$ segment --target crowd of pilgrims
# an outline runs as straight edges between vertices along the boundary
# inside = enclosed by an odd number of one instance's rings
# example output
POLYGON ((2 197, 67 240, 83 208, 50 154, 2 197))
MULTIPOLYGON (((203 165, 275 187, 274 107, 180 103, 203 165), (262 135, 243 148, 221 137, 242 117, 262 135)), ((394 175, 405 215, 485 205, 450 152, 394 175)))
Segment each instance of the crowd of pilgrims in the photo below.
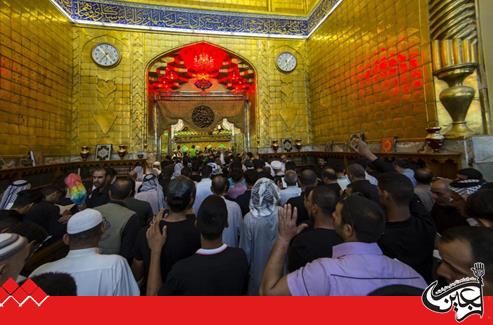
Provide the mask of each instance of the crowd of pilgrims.
POLYGON ((315 167, 301 169, 284 157, 268 162, 251 153, 235 154, 223 150, 173 156, 149 166, 136 166, 128 175, 119 176, 110 168, 96 168, 85 186, 89 195, 85 203, 62 209, 71 203, 63 188, 55 184, 32 190, 26 181, 16 181, 4 191, 0 205, 0 285, 11 278, 21 283, 29 277, 50 295, 120 296, 153 295, 353 295, 419 295, 435 279, 442 285, 473 275, 471 268, 476 261, 485 264, 484 293, 493 295, 493 184, 486 182, 480 172, 471 168, 461 169, 454 180, 435 177, 425 165, 418 168, 405 159, 390 163, 377 157, 361 139, 356 139, 351 146, 361 156, 346 168, 340 161, 319 159, 315 167), (39 249, 61 240, 70 248, 66 257, 41 265, 27 275, 23 266, 39 249))

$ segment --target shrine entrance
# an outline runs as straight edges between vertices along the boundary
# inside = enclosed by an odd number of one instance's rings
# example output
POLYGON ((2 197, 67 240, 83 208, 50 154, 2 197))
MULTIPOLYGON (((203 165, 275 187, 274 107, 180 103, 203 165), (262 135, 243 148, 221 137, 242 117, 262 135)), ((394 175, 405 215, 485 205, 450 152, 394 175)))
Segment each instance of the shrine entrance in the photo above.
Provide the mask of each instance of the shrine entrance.
POLYGON ((148 70, 149 108, 149 124, 154 132, 157 155, 171 154, 179 147, 186 152, 192 145, 199 150, 210 148, 226 148, 239 152, 251 149, 251 136, 255 129, 255 70, 246 60, 231 52, 206 42, 200 42, 183 47, 164 54, 153 61, 148 70))

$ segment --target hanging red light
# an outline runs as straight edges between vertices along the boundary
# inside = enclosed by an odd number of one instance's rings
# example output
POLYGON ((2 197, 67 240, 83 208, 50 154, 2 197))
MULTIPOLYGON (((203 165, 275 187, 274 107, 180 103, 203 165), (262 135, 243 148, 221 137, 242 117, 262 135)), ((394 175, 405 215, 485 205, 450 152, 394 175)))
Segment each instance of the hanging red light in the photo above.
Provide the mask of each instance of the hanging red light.
POLYGON ((194 77, 205 79, 217 76, 218 73, 228 55, 224 50, 210 45, 206 43, 200 43, 185 47, 179 51, 179 56, 183 59, 185 66, 188 70, 189 74, 194 77))

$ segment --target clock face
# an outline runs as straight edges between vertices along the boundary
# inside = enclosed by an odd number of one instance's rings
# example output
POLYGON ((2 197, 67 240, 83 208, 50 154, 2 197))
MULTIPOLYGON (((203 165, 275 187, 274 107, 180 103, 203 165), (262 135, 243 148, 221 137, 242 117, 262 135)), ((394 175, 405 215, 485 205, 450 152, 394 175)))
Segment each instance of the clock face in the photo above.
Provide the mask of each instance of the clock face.
POLYGON ((296 58, 292 53, 288 52, 282 52, 277 58, 276 63, 278 68, 283 72, 291 72, 296 68, 297 64, 297 60, 296 58))
POLYGON ((111 67, 115 66, 119 63, 120 59, 120 54, 118 50, 113 45, 106 43, 102 43, 95 46, 92 50, 91 56, 95 63, 103 67, 111 67))

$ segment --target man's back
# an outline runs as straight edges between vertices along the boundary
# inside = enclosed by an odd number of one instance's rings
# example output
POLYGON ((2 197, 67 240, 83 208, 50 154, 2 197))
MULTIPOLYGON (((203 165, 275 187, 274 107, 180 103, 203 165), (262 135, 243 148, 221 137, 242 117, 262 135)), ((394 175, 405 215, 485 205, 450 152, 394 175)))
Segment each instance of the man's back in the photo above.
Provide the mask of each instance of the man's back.
POLYGON ((208 178, 203 178, 201 181, 196 184, 196 195, 195 200, 193 204, 193 209, 195 212, 195 214, 197 214, 201 204, 208 196, 213 194, 211 190, 212 179, 208 178))
POLYGON ((298 216, 297 223, 299 224, 305 222, 305 223, 309 221, 309 217, 308 212, 304 204, 304 192, 303 192, 298 196, 290 198, 287 202, 287 204, 291 205, 293 208, 296 207, 298 212, 298 216))
POLYGON ((30 276, 51 272, 61 272, 70 274, 74 279, 77 285, 77 296, 134 296, 139 295, 139 290, 131 271, 125 259, 118 255, 100 255, 97 248, 87 248, 89 249, 71 250, 66 257, 54 262, 48 263, 41 266, 33 272, 30 276))
POLYGON ((132 210, 137 214, 139 218, 140 224, 142 227, 147 225, 152 219, 153 215, 152 206, 147 202, 130 197, 124 200, 125 204, 126 207, 132 210))
POLYGON ((219 296, 229 295, 232 296, 243 295, 246 293, 248 278, 248 265, 245 253, 242 249, 228 247, 225 245, 213 250, 205 250, 201 249, 195 254, 176 263, 169 274, 165 283, 159 292, 159 295, 195 295, 200 296, 204 295, 219 296))
POLYGON ((250 211, 249 205, 251 197, 251 191, 250 189, 246 191, 242 195, 238 196, 235 201, 237 202, 241 209, 243 217, 244 216, 250 211))
MULTIPOLYGON (((188 216, 186 220, 175 222, 161 221, 160 226, 161 230, 164 225, 167 225, 167 239, 161 253, 161 270, 162 280, 165 281, 167 275, 175 263, 180 260, 188 257, 194 254, 200 247, 200 234, 194 224, 196 219, 188 216)), ((140 230, 135 247, 135 259, 144 262, 145 275, 149 269, 150 261, 150 251, 146 237, 146 229, 144 228, 140 230)))
POLYGON ((326 229, 318 228, 316 229, 310 229, 303 232, 296 236, 290 243, 288 251, 288 271, 291 272, 296 270, 310 262, 318 258, 325 257, 332 257, 332 247, 342 243, 342 240, 333 229, 326 229))
POLYGON ((223 198, 226 204, 228 215, 228 226, 224 229, 222 237, 223 242, 230 247, 239 247, 239 238, 240 230, 242 219, 242 214, 241 209, 237 203, 233 201, 223 198))
POLYGON ((159 198, 157 190, 148 190, 150 191, 140 192, 135 194, 135 199, 141 200, 146 202, 149 203, 152 209, 153 214, 155 214, 159 213, 159 198))
POLYGON ((389 257, 397 259, 410 266, 420 274, 421 274, 426 281, 430 282, 432 278, 433 256, 433 251, 435 244, 436 229, 430 220, 425 218, 411 216, 408 220, 400 222, 386 222, 385 231, 378 243, 384 254, 389 257))
POLYGON ((376 243, 347 242, 333 247, 333 258, 320 258, 288 275, 288 285, 290 293, 295 296, 364 296, 377 289, 392 284, 403 284, 425 289, 426 284, 422 277, 410 267, 403 263, 383 255, 376 243))
MULTIPOLYGON (((135 215, 134 211, 127 208, 122 205, 110 202, 104 205, 96 207, 95 210, 99 211, 103 216, 106 219, 107 225, 106 229, 101 238, 99 245, 103 254, 120 254, 123 242, 122 241, 124 230, 131 217, 135 215)), ((133 243, 128 244, 133 248, 133 245, 139 228, 138 225, 136 231, 132 237, 133 243)), ((124 247, 127 251, 128 247, 124 247)))
POLYGON ((286 188, 281 190, 280 193, 280 204, 283 205, 287 203, 289 199, 299 196, 301 193, 301 188, 300 188, 297 186, 289 186, 286 188))
POLYGON ((57 219, 61 217, 59 214, 59 208, 55 205, 49 202, 43 200, 33 206, 29 212, 25 215, 24 220, 30 221, 35 223, 44 228, 48 232, 50 231, 50 227, 51 219, 57 219))

